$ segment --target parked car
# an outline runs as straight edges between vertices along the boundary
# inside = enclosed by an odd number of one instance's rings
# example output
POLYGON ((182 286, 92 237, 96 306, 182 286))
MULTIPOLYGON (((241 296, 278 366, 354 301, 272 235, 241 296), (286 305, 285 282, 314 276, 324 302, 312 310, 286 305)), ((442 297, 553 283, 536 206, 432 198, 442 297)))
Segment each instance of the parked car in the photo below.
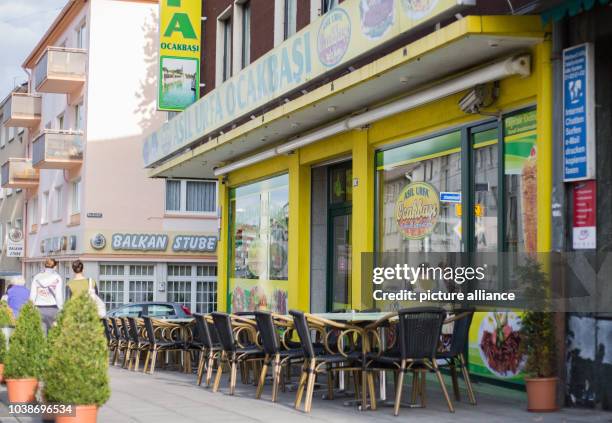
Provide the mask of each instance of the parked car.
POLYGON ((122 305, 108 312, 106 317, 138 317, 147 316, 164 319, 177 318, 187 318, 191 317, 191 312, 189 308, 181 304, 168 302, 143 302, 141 303, 131 303, 122 305))

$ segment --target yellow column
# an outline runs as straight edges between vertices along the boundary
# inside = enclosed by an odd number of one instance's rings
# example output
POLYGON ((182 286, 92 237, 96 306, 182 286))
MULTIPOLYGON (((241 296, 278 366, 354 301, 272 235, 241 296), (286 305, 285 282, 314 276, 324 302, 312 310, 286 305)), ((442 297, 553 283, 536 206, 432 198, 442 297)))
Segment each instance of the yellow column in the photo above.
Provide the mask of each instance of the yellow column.
POLYGON ((358 309, 371 308, 371 285, 368 281, 362 282, 362 261, 361 252, 373 252, 374 248, 374 167, 373 163, 374 157, 373 150, 370 146, 368 140, 369 130, 353 131, 353 144, 352 155, 353 177, 357 185, 353 186, 352 203, 352 309, 358 309))
POLYGON ((289 297, 289 309, 297 309, 310 312, 310 211, 311 175, 310 166, 300 164, 299 151, 289 156, 289 234, 288 249, 289 297))
POLYGON ((217 309, 220 311, 228 311, 227 297, 228 293, 228 281, 229 271, 228 267, 229 241, 228 237, 229 213, 229 188, 223 183, 223 179, 219 177, 218 190, 218 202, 221 213, 221 220, 219 238, 217 248, 217 258, 218 262, 217 267, 217 309))
POLYGON ((537 199, 537 214, 538 218, 537 245, 539 252, 549 252, 551 248, 551 234, 552 218, 551 214, 552 204, 552 116, 553 108, 551 46, 551 41, 548 39, 538 45, 536 49, 536 69, 538 73, 537 96, 537 175, 538 180, 537 199))

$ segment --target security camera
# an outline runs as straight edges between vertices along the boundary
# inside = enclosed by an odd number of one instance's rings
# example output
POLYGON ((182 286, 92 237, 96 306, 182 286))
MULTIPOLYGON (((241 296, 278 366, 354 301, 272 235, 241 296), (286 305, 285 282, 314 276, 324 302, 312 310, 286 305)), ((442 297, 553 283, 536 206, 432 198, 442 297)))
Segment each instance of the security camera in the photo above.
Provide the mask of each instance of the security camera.
POLYGON ((481 110, 492 105, 495 101, 497 97, 497 88, 496 84, 482 84, 476 86, 465 95, 459 102, 459 107, 464 113, 473 114, 480 114, 481 110))

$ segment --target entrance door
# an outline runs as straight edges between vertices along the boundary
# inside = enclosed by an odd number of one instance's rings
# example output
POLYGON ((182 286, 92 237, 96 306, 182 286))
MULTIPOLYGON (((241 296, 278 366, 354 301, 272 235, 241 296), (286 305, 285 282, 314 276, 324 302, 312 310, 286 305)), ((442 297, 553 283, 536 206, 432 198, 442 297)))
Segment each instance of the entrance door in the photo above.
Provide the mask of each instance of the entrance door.
POLYGON ((352 240, 352 165, 350 161, 329 167, 329 177, 328 228, 328 254, 327 307, 328 311, 350 310, 352 302, 351 292, 352 240))

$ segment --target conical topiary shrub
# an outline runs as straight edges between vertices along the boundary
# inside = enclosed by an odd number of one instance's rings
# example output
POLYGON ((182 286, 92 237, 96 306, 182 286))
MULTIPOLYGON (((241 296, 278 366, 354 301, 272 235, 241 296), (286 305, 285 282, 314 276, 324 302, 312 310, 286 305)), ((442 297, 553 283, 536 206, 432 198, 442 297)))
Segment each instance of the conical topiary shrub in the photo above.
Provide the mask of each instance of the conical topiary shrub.
MULTIPOLYGON (((106 340, 102 324, 97 314, 96 306, 88 295, 85 293, 71 299, 66 303, 60 319, 57 326, 50 334, 48 360, 44 375, 44 396, 47 402, 51 403, 101 406, 108 400, 110 393, 108 374, 108 354, 106 340)), ((79 412, 77 407, 77 416, 79 412)))
POLYGON ((15 326, 15 321, 14 316, 11 309, 6 301, 0 301, 0 327, 11 327, 15 326))
POLYGON ((0 331, 0 382, 3 382, 4 378, 4 364, 6 357, 7 350, 6 339, 2 331, 0 331))
POLYGON ((34 398, 41 372, 45 364, 46 344, 41 324, 41 319, 38 309, 29 301, 23 307, 16 322, 16 327, 11 337, 5 364, 5 374, 10 402, 32 402, 34 398))

